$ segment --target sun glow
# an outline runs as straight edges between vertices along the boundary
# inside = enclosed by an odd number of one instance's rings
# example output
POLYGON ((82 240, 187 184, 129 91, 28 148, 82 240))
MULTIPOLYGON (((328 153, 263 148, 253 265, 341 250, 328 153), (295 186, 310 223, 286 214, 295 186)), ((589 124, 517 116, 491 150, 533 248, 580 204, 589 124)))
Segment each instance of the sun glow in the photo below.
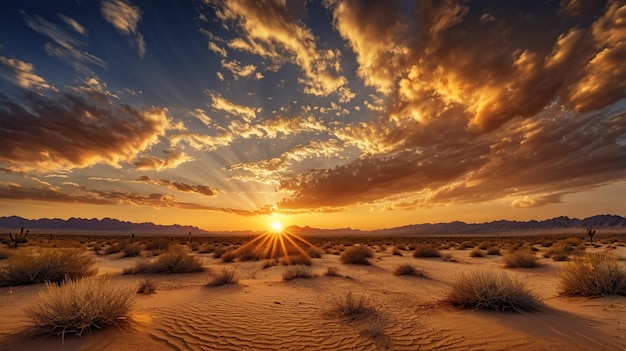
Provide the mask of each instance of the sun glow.
POLYGON ((274 233, 281 233, 283 230, 283 226, 282 222, 278 221, 273 221, 271 224, 271 231, 274 233))

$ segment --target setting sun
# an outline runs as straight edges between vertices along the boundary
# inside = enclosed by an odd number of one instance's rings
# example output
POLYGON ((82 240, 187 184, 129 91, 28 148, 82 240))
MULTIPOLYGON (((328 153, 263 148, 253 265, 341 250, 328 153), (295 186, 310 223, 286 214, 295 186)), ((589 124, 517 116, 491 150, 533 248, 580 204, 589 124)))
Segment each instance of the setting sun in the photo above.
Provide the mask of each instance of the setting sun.
POLYGON ((271 231, 275 233, 279 233, 283 231, 283 226, 282 222, 278 221, 273 221, 271 224, 271 231))

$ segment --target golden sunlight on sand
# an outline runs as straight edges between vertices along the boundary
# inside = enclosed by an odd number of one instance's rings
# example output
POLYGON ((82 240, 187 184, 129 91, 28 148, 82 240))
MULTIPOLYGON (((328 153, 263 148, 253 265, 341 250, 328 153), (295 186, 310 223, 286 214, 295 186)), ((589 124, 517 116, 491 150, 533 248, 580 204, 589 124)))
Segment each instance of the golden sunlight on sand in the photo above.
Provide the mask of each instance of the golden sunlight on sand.
MULTIPOLYGON (((45 283, 0 287, 0 350, 28 351, 45 349, 49 351, 108 350, 398 350, 624 350, 626 346, 626 296, 616 295, 595 297, 570 297, 560 294, 562 272, 567 265, 586 254, 611 254, 622 268, 626 257, 626 234, 596 238, 593 246, 581 236, 491 237, 302 237, 283 229, 269 232, 252 238, 222 237, 165 238, 161 237, 69 237, 52 240, 53 251, 63 247, 79 247, 84 256, 92 258, 101 275, 112 275, 110 285, 119 289, 153 284, 154 291, 134 294, 135 306, 118 327, 101 330, 97 327, 79 337, 69 333, 64 336, 37 336, 32 333, 33 325, 25 311, 45 288, 45 283), (539 302, 535 310, 524 312, 463 309, 446 300, 452 286, 463 276, 467 277, 476 272, 497 273, 523 283, 539 302), (189 273, 122 274, 132 265, 165 257, 169 252, 184 253, 202 263, 204 271, 189 273), (346 264, 343 257, 354 248, 367 248, 371 254, 367 259, 369 264, 346 264), (132 258, 123 250, 112 254, 114 246, 140 246, 140 253, 132 258), (533 258, 530 267, 510 267, 511 258, 525 258, 529 255, 533 258), (212 284, 219 275, 234 273, 232 280, 212 284), (517 252, 525 255, 510 256, 517 252)), ((30 242, 48 246, 47 238, 39 242, 35 236, 30 242)), ((10 265, 10 258, 0 260, 0 268, 10 265)), ((16 251, 41 249, 25 245, 16 251)))

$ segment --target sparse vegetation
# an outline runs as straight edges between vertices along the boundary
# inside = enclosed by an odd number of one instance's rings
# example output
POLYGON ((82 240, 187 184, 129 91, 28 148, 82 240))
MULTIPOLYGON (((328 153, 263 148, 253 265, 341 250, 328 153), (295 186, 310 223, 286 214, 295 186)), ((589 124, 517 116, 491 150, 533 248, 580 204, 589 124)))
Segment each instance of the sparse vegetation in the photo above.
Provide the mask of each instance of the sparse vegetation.
POLYGON ((328 266, 325 272, 324 273, 325 276, 339 276, 339 271, 338 267, 334 266, 328 266))
POLYGON ((428 244, 421 244, 416 247, 414 252, 413 253, 413 257, 417 258, 422 257, 440 257, 441 255, 438 249, 434 248, 432 245, 428 244))
POLYGON ((31 318, 37 331, 43 334, 64 336, 69 333, 80 335, 94 328, 99 329, 119 325, 125 322, 133 306, 135 290, 132 286, 120 287, 113 283, 111 276, 102 276, 73 280, 68 280, 61 286, 51 283, 47 283, 46 288, 40 292, 38 297, 25 310, 26 315, 31 318))
POLYGON ((406 264, 402 264, 397 266, 394 270, 394 275, 399 276, 403 275, 418 276, 424 276, 422 268, 418 268, 409 263, 406 264))
POLYGON ((484 257, 484 255, 480 249, 479 247, 475 247, 470 253, 470 257, 484 257))
POLYGON ((560 274, 560 294, 570 296, 583 296, 626 295, 626 268, 618 262, 616 258, 610 254, 593 253, 576 257, 571 261, 565 264, 560 274))
POLYGON ((487 248, 487 255, 501 255, 501 251, 499 246, 494 246, 487 248))
POLYGON ((204 270, 203 262, 196 257, 189 254, 184 246, 176 245, 169 247, 168 251, 158 256, 157 258, 150 261, 140 261, 130 268, 125 269, 123 273, 128 274, 157 273, 161 272, 176 273, 182 273, 199 272, 204 270))
POLYGON ((290 281, 297 278, 310 278, 314 277, 314 276, 310 269, 307 267, 303 265, 297 265, 289 269, 284 272, 282 277, 284 282, 285 281, 290 281))
POLYGON ((137 242, 133 243, 129 243, 124 245, 122 249, 123 253, 124 251, 124 256, 129 257, 134 257, 139 256, 142 250, 141 244, 137 242))
POLYGON ((66 279, 75 279, 93 275, 98 271, 93 267, 94 259, 84 254, 82 249, 62 248, 54 249, 50 248, 40 249, 31 250, 23 249, 13 252, 13 254, 0 269, 0 286, 19 285, 47 282, 59 283, 66 279))
POLYGON ((373 251, 369 247, 358 245, 354 245, 356 246, 351 246, 346 249, 340 256, 340 260, 345 264, 359 264, 370 265, 369 258, 373 257, 373 251))
POLYGON ((211 273, 208 281, 206 285, 208 287, 214 287, 229 284, 233 285, 238 283, 238 278, 236 277, 234 269, 223 268, 221 271, 211 273))
POLYGON ((153 294, 156 292, 157 282, 154 280, 149 279, 145 279, 137 283, 139 284, 136 293, 146 295, 153 294))
POLYGON ((453 284, 447 296, 446 301, 454 305, 472 309, 492 309, 500 312, 509 311, 515 311, 520 312, 536 310, 540 304, 537 297, 530 291, 525 283, 519 280, 512 278, 504 272, 482 271, 475 271, 468 274, 462 274, 453 284))
POLYGON ((344 298, 340 298, 336 297, 331 301, 333 307, 332 311, 342 316, 354 318, 354 317, 366 315, 375 312, 374 308, 370 306, 369 302, 364 295, 360 295, 359 297, 355 297, 352 292, 348 292, 344 298))
POLYGON ((503 261, 506 267, 513 268, 519 267, 524 268, 532 268, 537 266, 538 264, 537 262, 538 258, 535 253, 527 250, 517 250, 519 251, 510 252, 506 253, 503 257, 503 261))
POLYGON ((311 258, 302 254, 298 254, 296 255, 292 255, 284 256, 280 259, 280 263, 283 265, 307 265, 307 266, 312 264, 311 258))

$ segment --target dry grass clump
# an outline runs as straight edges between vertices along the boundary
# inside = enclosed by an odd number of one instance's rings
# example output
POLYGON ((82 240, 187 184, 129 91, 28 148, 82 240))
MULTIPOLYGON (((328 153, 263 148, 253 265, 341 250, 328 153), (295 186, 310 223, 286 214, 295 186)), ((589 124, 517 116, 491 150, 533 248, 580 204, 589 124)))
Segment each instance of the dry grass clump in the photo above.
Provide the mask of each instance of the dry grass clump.
POLYGON ((475 247, 470 253, 470 257, 484 257, 484 255, 479 247, 475 247))
POLYGON ((560 294, 570 296, 588 296, 621 295, 626 296, 626 267, 620 264, 614 256, 610 254, 593 253, 582 256, 576 257, 571 261, 565 264, 560 274, 560 294))
POLYGON ((169 247, 172 243, 170 239, 163 237, 159 237, 161 238, 154 238, 147 242, 146 245, 146 250, 156 251, 160 252, 165 251, 167 251, 169 247))
POLYGON ((501 255, 501 250, 499 246, 494 246, 487 248, 487 255, 501 255))
POLYGON ((238 278, 236 277, 234 269, 223 268, 220 272, 212 272, 206 285, 208 287, 214 287, 223 285, 228 284, 234 285, 238 283, 238 278))
POLYGON ((61 286, 51 283, 47 283, 46 288, 40 292, 37 298, 25 310, 26 315, 32 319, 35 329, 42 334, 53 335, 63 335, 70 333, 80 336, 93 328, 100 329, 121 324, 126 321, 134 303, 135 289, 131 286, 121 287, 113 284, 111 276, 100 276, 75 280, 68 280, 61 286))
POLYGON ((438 249, 434 248, 432 245, 428 244, 422 244, 417 246, 416 246, 415 250, 413 253, 413 257, 417 258, 420 257, 440 257, 441 255, 438 249))
POLYGON ((66 279, 75 279, 93 275, 97 273, 97 268, 93 268, 94 258, 84 255, 83 249, 65 248, 57 248, 59 249, 45 248, 47 249, 25 250, 19 250, 14 252, 12 257, 8 259, 4 265, 0 268, 0 286, 20 285, 47 282, 59 283, 66 279))
POLYGON ((153 294, 156 292, 157 282, 154 280, 149 279, 145 279, 139 282, 138 283, 138 289, 137 287, 136 293, 146 295, 153 294))
POLYGON ((203 262, 196 257, 189 254, 185 247, 177 245, 169 247, 168 251, 158 256, 157 258, 150 261, 139 261, 132 267, 124 270, 124 274, 132 274, 155 273, 165 272, 172 273, 187 273, 204 271, 203 262))
POLYGON ((543 254, 543 258, 551 258, 555 261, 564 261, 568 259, 571 251, 572 251, 570 246, 558 243, 551 247, 546 250, 543 254))
POLYGON ((403 275, 418 276, 424 276, 422 268, 418 268, 409 263, 405 263, 407 264, 402 264, 397 266, 394 270, 394 275, 399 276, 403 275))
POLYGON ((371 248, 365 246, 358 245, 354 246, 349 246, 340 256, 340 260, 345 264, 360 264, 369 265, 370 263, 368 259, 374 256, 374 254, 371 248))
POLYGON ((513 278, 504 272, 484 271, 475 271, 468 274, 464 274, 460 275, 459 279, 453 283, 451 289, 447 295, 446 301, 454 305, 476 310, 486 308, 502 312, 510 310, 520 312, 536 310, 540 304, 538 298, 532 293, 524 282, 513 278))
POLYGON ((310 278, 314 277, 313 273, 311 271, 307 266, 302 265, 298 265, 291 268, 289 269, 284 272, 282 277, 284 282, 285 281, 290 281, 297 278, 310 278))
POLYGON ((136 257, 140 255, 142 250, 142 246, 139 242, 135 242, 133 243, 129 243, 124 245, 122 249, 123 253, 124 251, 124 256, 129 257, 136 257))
POLYGON ((280 264, 285 265, 306 265, 308 266, 312 264, 312 262, 311 258, 302 254, 299 254, 295 255, 290 255, 281 257, 280 262, 280 264))
POLYGON ((338 267, 334 266, 328 266, 325 272, 324 273, 325 276, 339 276, 339 271, 338 267))
POLYGON ((122 248, 122 247, 119 243, 115 243, 108 246, 104 249, 104 254, 107 255, 113 254, 121 252, 122 248))
POLYGON ((321 258, 322 254, 326 253, 325 252, 325 251, 315 246, 310 246, 312 247, 308 247, 306 250, 307 255, 311 258, 321 258))
POLYGON ((465 241, 461 243, 455 248, 458 250, 462 250, 470 248, 472 248, 476 245, 471 241, 465 241))
POLYGON ((335 298, 330 301, 333 307, 332 311, 342 316, 349 317, 353 318, 354 317, 366 315, 375 312, 374 308, 370 306, 369 302, 364 295, 358 296, 360 297, 355 297, 352 292, 348 292, 344 298, 335 298))
POLYGON ((392 255, 397 256, 403 256, 403 253, 401 252, 399 247, 398 246, 394 246, 392 250, 392 255))
POLYGON ((520 250, 512 252, 506 253, 503 257, 503 261, 506 267, 513 268, 518 267, 527 268, 531 268, 539 266, 537 262, 538 258, 535 253, 527 250, 520 250))

